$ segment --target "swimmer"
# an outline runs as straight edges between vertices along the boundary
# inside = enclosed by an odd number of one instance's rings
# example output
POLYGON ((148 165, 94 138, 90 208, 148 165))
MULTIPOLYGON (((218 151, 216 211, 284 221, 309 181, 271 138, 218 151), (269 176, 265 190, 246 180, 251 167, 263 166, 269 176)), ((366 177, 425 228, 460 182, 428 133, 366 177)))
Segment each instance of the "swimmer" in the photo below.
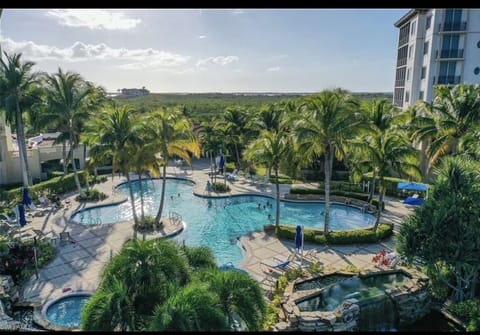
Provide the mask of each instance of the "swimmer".
POLYGON ((272 218, 272 215, 270 214, 268 214, 268 218, 271 222, 272 218))
POLYGON ((262 204, 258 203, 258 209, 261 209, 261 205, 262 204))

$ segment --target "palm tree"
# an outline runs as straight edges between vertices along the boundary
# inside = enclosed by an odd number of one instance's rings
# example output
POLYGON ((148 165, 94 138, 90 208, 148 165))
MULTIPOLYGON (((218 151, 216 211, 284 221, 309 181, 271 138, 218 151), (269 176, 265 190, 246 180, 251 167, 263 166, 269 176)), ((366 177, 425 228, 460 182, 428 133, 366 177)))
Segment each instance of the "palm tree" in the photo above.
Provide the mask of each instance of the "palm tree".
POLYGON ((217 295, 224 315, 228 321, 228 324, 232 324, 234 314, 236 313, 245 323, 249 331, 254 331, 259 330, 266 311, 266 305, 262 290, 256 279, 237 271, 221 271, 217 269, 212 269, 209 271, 202 271, 198 273, 196 280, 208 283, 209 289, 217 295))
MULTIPOLYGON (((359 136, 379 136, 387 130, 400 127, 400 120, 403 116, 401 112, 386 99, 374 100, 363 102, 360 107, 360 111, 362 112, 361 117, 363 117, 363 121, 359 136)), ((373 169, 372 174, 372 185, 370 188, 370 192, 368 200, 370 202, 373 198, 377 180, 376 169, 373 169)), ((354 173, 364 173, 361 169, 366 167, 364 164, 357 164, 356 159, 352 158, 351 167, 354 173)), ((367 170, 372 170, 370 166, 367 166, 367 170)))
POLYGON ((374 178, 377 177, 379 185, 379 205, 374 228, 375 232, 380 221, 383 206, 383 201, 386 190, 386 184, 385 177, 390 175, 390 171, 394 171, 400 174, 404 174, 418 178, 420 178, 421 174, 418 164, 418 153, 416 149, 412 147, 405 135, 393 129, 388 129, 383 132, 375 132, 369 136, 365 136, 351 142, 353 150, 357 149, 355 163, 360 167, 368 168, 374 171, 374 178))
POLYGON ((182 117, 178 111, 169 109, 162 109, 152 112, 147 121, 147 127, 145 132, 150 139, 155 143, 158 149, 158 153, 161 157, 159 162, 162 167, 162 190, 159 208, 155 220, 156 224, 160 222, 164 205, 166 178, 166 168, 170 159, 175 156, 182 157, 188 164, 192 164, 190 154, 198 158, 200 153, 200 148, 191 130, 191 124, 186 118, 182 117))
POLYGON ((215 291, 209 291, 206 284, 201 283, 192 283, 179 290, 179 292, 172 296, 162 305, 157 305, 149 327, 150 331, 229 331, 230 329, 222 309, 215 291))
MULTIPOLYGON (((128 185, 132 210, 134 225, 137 225, 138 221, 135 208, 135 200, 129 172, 131 165, 131 158, 137 150, 139 143, 142 143, 140 123, 135 122, 134 115, 128 106, 120 107, 113 103, 111 107, 100 112, 87 123, 85 137, 84 141, 91 144, 90 156, 96 164, 112 161, 112 178, 115 171, 120 170, 126 176, 128 185)), ((134 226, 134 238, 136 238, 136 230, 134 226)))
POLYGON ((305 102, 300 105, 296 119, 294 121, 295 137, 298 144, 298 150, 306 161, 313 162, 318 155, 323 155, 324 161, 325 187, 325 218, 324 233, 328 235, 329 229, 330 203, 330 184, 332 172, 333 159, 335 153, 339 159, 344 155, 342 148, 348 138, 354 138, 361 123, 357 113, 354 113, 356 106, 356 102, 341 89, 323 91, 317 95, 311 96, 306 98, 305 102))
POLYGON ((240 150, 242 142, 242 135, 246 128, 247 120, 247 114, 245 110, 241 108, 237 107, 227 107, 223 115, 221 120, 218 125, 219 130, 224 132, 228 136, 224 139, 228 144, 233 146, 235 154, 235 164, 237 169, 240 169, 241 165, 240 150))
POLYGON ((427 141, 426 154, 429 160, 429 169, 436 165, 440 157, 449 154, 457 155, 459 144, 462 138, 469 130, 472 125, 478 125, 480 118, 480 89, 479 85, 457 85, 453 87, 441 85, 435 87, 435 98, 431 104, 420 101, 411 109, 412 117, 411 123, 412 135, 412 139, 418 142, 427 141))
POLYGON ((23 118, 22 102, 26 97, 27 92, 38 83, 38 74, 30 72, 35 63, 30 61, 22 62, 21 59, 22 53, 9 55, 5 52, 6 61, 0 58, 0 100, 6 112, 6 121, 10 124, 15 123, 20 161, 22 171, 23 185, 26 186, 32 185, 32 179, 28 163, 27 151, 26 147, 23 118))
POLYGON ((47 100, 49 107, 49 112, 44 116, 45 120, 50 120, 56 123, 59 129, 64 135, 63 139, 67 138, 70 146, 70 159, 73 169, 75 182, 79 193, 83 194, 82 188, 79 181, 77 169, 74 157, 74 149, 79 145, 79 135, 78 130, 89 117, 93 107, 91 99, 95 96, 95 87, 83 79, 79 74, 70 72, 64 72, 59 68, 57 73, 45 76, 45 82, 47 86, 47 100))
POLYGON ((269 170, 273 168, 275 174, 276 196, 276 226, 280 225, 280 201, 279 178, 278 179, 280 164, 287 156, 288 152, 292 149, 292 145, 290 141, 290 135, 285 128, 281 128, 277 131, 271 131, 265 130, 261 132, 259 138, 250 143, 244 153, 247 160, 253 160, 265 164, 269 170))

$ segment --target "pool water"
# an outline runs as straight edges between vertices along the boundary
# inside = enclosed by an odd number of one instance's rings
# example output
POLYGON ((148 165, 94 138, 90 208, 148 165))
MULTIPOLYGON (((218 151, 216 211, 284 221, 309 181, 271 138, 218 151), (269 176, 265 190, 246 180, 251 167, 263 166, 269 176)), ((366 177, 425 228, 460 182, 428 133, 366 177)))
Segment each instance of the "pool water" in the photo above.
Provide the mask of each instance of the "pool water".
POLYGON ((61 298, 49 305, 45 313, 46 319, 51 323, 57 326, 68 328, 76 329, 80 328, 82 308, 91 296, 90 294, 76 294, 61 298))
MULTIPOLYGON (((193 192, 193 182, 186 180, 169 178, 166 182, 165 201, 162 215, 167 217, 171 211, 180 214, 185 225, 186 229, 174 238, 191 246, 206 245, 212 249, 218 264, 223 264, 231 262, 236 266, 243 258, 242 250, 237 243, 237 238, 253 231, 263 229, 263 225, 275 222, 267 217, 270 213, 275 218, 275 200, 269 197, 246 195, 221 198, 207 198, 195 196, 193 192), (272 206, 267 206, 268 201, 272 206)), ((291 202, 281 201, 280 208, 280 220, 282 224, 289 224, 295 226, 299 224, 309 228, 323 229, 324 221, 323 213, 324 209, 324 204, 320 202, 291 202)), ((130 201, 117 205, 103 206, 83 210, 74 214, 71 219, 76 222, 84 224, 115 223, 133 219, 130 201)), ((330 224, 330 230, 339 230, 361 228, 371 226, 374 222, 374 218, 371 214, 363 213, 360 209, 348 206, 331 203, 330 224)), ((156 215, 160 201, 162 181, 157 179, 141 181, 144 193, 144 208, 147 215, 156 215)), ((138 215, 140 210, 139 181, 133 183, 135 203, 138 215)), ((125 196, 129 196, 127 184, 121 184, 118 188, 125 196)))

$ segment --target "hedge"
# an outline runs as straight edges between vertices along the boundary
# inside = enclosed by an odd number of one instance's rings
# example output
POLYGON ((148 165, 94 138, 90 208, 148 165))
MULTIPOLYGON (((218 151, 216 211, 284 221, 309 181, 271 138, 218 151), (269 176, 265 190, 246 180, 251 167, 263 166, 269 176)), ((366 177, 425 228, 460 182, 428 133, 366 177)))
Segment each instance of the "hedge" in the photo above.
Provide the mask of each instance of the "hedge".
MULTIPOLYGON (((365 228, 353 230, 333 231, 326 235, 324 235, 323 230, 319 230, 310 228, 304 228, 304 241, 316 244, 345 244, 368 243, 376 243, 393 235, 393 224, 380 223, 375 233, 372 228, 365 228)), ((289 225, 280 225, 276 228, 275 232, 278 238, 288 240, 294 240, 296 233, 296 227, 289 225)))

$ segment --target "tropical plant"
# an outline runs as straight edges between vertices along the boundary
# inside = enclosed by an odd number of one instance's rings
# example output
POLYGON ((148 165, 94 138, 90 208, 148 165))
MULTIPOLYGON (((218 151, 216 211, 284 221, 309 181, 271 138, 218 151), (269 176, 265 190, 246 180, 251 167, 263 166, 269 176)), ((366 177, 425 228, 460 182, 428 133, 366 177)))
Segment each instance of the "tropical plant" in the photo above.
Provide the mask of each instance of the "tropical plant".
POLYGON ((480 227, 478 220, 480 213, 480 204, 478 200, 480 196, 480 176, 478 162, 470 161, 460 156, 454 157, 445 157, 439 166, 434 169, 437 176, 433 188, 425 202, 401 225, 396 244, 397 251, 406 257, 407 261, 411 262, 416 256, 423 260, 431 273, 435 273, 438 278, 452 290, 452 301, 462 301, 475 297, 478 286, 478 276, 480 269, 480 227), (444 273, 452 274, 454 278, 444 277, 444 273))
MULTIPOLYGON (((93 165, 98 165, 112 162, 112 178, 115 171, 119 170, 126 176, 128 185, 133 216, 135 225, 139 222, 136 213, 135 199, 131 180, 129 172, 131 167, 131 159, 142 141, 140 123, 136 122, 133 112, 126 106, 120 107, 113 102, 111 107, 104 110, 99 113, 86 124, 86 131, 83 137, 85 142, 91 144, 90 157, 93 165)), ((134 229, 134 238, 136 238, 136 229, 134 229)))
POLYGON ((145 131, 146 136, 151 139, 158 149, 157 155, 159 160, 159 164, 162 168, 162 189, 159 208, 155 219, 157 223, 161 220, 164 205, 166 178, 166 168, 170 159, 177 156, 185 160, 190 166, 191 162, 191 155, 198 157, 200 153, 200 147, 195 138, 192 132, 190 122, 180 114, 178 110, 170 109, 161 109, 151 113, 147 119, 147 124, 145 131))
MULTIPOLYGON (((63 135, 59 137, 65 147, 65 142, 68 138, 70 158, 69 159, 72 165, 75 181, 79 194, 84 194, 78 177, 77 168, 74 157, 74 150, 78 147, 80 132, 83 127, 84 122, 89 118, 93 109, 97 106, 99 101, 92 101, 93 98, 100 98, 95 88, 91 83, 84 80, 79 74, 71 72, 64 72, 60 67, 57 73, 45 76, 45 81, 47 93, 48 112, 43 115, 44 122, 52 122, 63 135)), ((64 156, 64 165, 67 160, 64 156)))
POLYGON ((411 127, 412 139, 418 142, 424 141, 427 143, 426 150, 426 154, 429 160, 429 168, 435 166, 440 158, 447 154, 457 155, 460 141, 473 125, 478 125, 480 118, 480 85, 458 85, 451 87, 443 85, 435 86, 435 97, 431 104, 426 102, 420 101, 410 109, 411 117, 411 127))
POLYGON ((276 197, 276 215, 275 220, 277 228, 280 222, 280 203, 279 174, 280 162, 287 157, 288 153, 292 148, 291 137, 286 128, 281 128, 277 131, 271 131, 265 130, 261 132, 259 138, 250 143, 245 151, 244 155, 247 160, 251 160, 260 163, 265 164, 269 169, 273 168, 275 175, 276 197))
POLYGON ((334 154, 340 159, 345 155, 343 147, 348 139, 356 136, 357 130, 361 124, 361 120, 356 112, 357 106, 356 101, 349 96, 344 90, 337 89, 322 91, 321 93, 307 97, 304 102, 300 104, 296 118, 293 124, 295 137, 298 144, 298 151, 305 161, 311 162, 315 161, 318 155, 323 155, 325 180, 325 209, 324 214, 325 218, 324 231, 328 235, 330 216, 330 184, 332 173, 332 169, 334 154))
POLYGON ((234 148, 236 168, 240 170, 241 164, 241 159, 240 154, 243 143, 243 134, 247 128, 246 126, 248 122, 247 116, 247 112, 242 108, 238 106, 234 107, 227 107, 221 119, 217 125, 217 130, 226 134, 224 138, 225 143, 234 148))
POLYGON ((23 185, 26 186, 32 185, 32 179, 28 163, 27 152, 25 138, 22 104, 29 91, 39 82, 37 73, 30 73, 35 63, 30 61, 22 62, 21 57, 22 53, 10 55, 5 52, 6 61, 0 58, 0 98, 1 104, 6 113, 6 120, 10 125, 15 124, 20 161, 22 171, 23 185))

